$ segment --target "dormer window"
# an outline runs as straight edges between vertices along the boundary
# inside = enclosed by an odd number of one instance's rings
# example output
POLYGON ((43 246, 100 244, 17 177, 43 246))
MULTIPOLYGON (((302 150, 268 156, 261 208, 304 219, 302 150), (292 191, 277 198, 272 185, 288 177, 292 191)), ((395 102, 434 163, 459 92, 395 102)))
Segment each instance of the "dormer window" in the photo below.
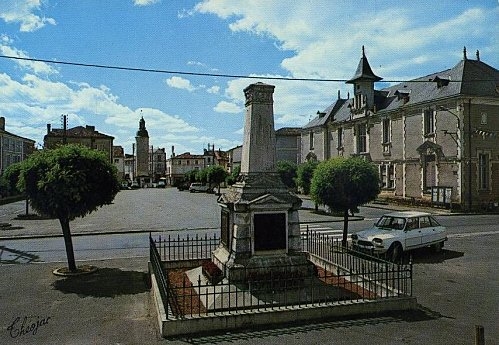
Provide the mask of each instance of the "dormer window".
POLYGON ((404 89, 402 90, 396 90, 395 93, 394 93, 398 100, 403 100, 404 104, 408 102, 409 100, 409 96, 411 91, 409 90, 404 89))
POLYGON ((437 88, 440 88, 448 85, 450 81, 450 78, 444 78, 437 76, 431 81, 438 83, 437 84, 437 88))

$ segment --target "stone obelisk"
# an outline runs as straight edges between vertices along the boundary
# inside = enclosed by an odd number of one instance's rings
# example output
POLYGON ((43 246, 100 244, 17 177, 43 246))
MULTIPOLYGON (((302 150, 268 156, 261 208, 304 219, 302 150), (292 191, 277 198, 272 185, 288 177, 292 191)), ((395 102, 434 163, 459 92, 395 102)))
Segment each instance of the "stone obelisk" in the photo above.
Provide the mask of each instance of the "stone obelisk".
POLYGON ((303 277, 311 274, 312 268, 301 248, 300 232, 298 211, 301 206, 301 199, 289 191, 280 178, 276 170, 276 145, 274 125, 273 100, 274 86, 262 83, 254 83, 244 89, 246 110, 240 174, 236 183, 217 200, 221 208, 221 245, 212 253, 212 259, 231 281, 247 281, 249 275, 255 279, 278 275, 303 277))

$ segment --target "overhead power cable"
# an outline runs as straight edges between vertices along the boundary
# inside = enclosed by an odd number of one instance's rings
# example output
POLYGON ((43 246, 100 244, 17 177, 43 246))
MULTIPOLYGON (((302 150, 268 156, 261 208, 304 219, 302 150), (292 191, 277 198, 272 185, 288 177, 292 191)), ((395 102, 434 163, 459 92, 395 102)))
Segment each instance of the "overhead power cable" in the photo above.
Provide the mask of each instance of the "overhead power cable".
MULTIPOLYGON (((52 60, 31 58, 15 56, 0 55, 0 58, 33 62, 41 62, 49 64, 65 65, 81 67, 94 68, 139 72, 167 74, 212 77, 231 78, 252 79, 282 80, 289 81, 331 82, 345 82, 350 79, 334 78, 330 79, 310 78, 283 77, 267 76, 253 76, 232 74, 212 73, 205 73, 156 69, 108 65, 87 63, 63 61, 56 61, 52 60)), ((431 80, 383 80, 382 82, 394 83, 415 82, 427 82, 431 80)), ((476 80, 475 78, 474 82, 483 81, 494 81, 491 79, 476 80)), ((447 80, 450 82, 461 82, 461 80, 447 80)))

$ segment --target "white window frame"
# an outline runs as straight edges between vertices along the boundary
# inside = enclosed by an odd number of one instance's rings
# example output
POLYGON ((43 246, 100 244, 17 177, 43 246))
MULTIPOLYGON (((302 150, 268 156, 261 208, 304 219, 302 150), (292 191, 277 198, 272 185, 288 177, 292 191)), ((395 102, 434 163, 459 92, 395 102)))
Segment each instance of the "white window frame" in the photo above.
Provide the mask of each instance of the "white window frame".
POLYGON ((425 109, 423 113, 423 132, 424 136, 430 136, 435 134, 435 111, 432 109, 425 109))
POLYGON ((360 123, 359 125, 358 123, 356 130, 357 134, 356 139, 357 153, 361 154, 362 153, 367 153, 368 151, 368 143, 367 128, 367 124, 365 123, 360 123))

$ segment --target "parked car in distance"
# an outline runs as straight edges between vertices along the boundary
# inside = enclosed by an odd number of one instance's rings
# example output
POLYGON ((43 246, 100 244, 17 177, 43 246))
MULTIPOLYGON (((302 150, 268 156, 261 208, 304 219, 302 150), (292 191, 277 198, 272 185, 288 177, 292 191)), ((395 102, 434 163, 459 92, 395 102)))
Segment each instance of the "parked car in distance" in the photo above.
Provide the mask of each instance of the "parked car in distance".
POLYGON ((177 185, 177 189, 180 191, 189 190, 190 184, 186 183, 181 183, 177 185))
POLYGON ((138 182, 134 181, 131 183, 131 189, 136 189, 140 188, 140 184, 139 186, 138 182))
POLYGON ((159 188, 165 188, 166 186, 166 181, 162 179, 160 179, 157 184, 156 187, 159 188))
POLYGON ((189 187, 189 192, 193 193, 196 192, 208 192, 210 191, 210 187, 208 185, 204 185, 201 183, 191 183, 189 187))
POLYGON ((353 249, 376 255, 386 255, 387 259, 394 261, 399 260, 405 251, 431 246, 435 251, 439 251, 443 248, 444 243, 447 239, 445 227, 439 224, 437 220, 429 213, 412 211, 386 213, 369 229, 363 230, 351 235, 353 249))

